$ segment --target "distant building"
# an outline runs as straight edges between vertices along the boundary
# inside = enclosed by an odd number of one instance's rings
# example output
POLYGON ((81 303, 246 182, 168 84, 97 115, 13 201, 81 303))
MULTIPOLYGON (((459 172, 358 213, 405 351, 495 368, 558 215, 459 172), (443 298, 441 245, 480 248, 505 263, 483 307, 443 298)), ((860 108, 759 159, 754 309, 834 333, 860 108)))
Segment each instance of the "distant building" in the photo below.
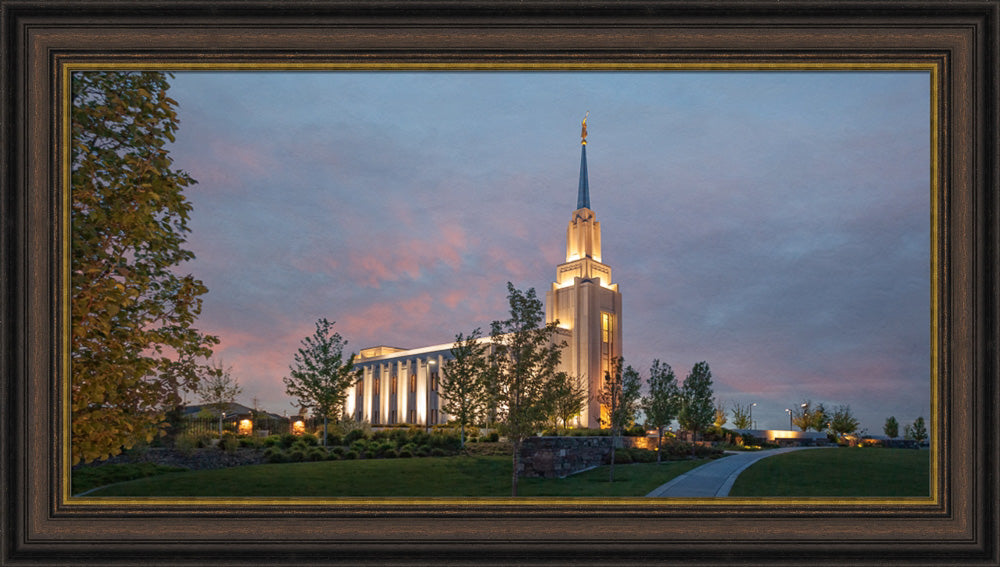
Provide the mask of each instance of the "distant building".
MULTIPOLYGON (((546 322, 560 322, 556 340, 568 343, 562 354, 562 371, 586 380, 589 394, 596 393, 602 386, 604 373, 610 369, 612 361, 622 353, 621 327, 622 297, 617 284, 612 283, 611 268, 602 262, 600 224, 591 208, 586 153, 586 120, 584 120, 577 202, 567 229, 566 261, 557 266, 555 281, 546 295, 546 322)), ((452 343, 409 349, 381 346, 362 349, 354 363, 363 370, 363 377, 351 391, 346 404, 346 414, 358 420, 368 420, 374 425, 389 425, 403 423, 418 425, 433 425, 447 422, 449 417, 441 411, 440 370, 451 358, 452 343)), ((601 408, 595 396, 590 394, 588 406, 576 420, 576 426, 600 427, 601 408)))

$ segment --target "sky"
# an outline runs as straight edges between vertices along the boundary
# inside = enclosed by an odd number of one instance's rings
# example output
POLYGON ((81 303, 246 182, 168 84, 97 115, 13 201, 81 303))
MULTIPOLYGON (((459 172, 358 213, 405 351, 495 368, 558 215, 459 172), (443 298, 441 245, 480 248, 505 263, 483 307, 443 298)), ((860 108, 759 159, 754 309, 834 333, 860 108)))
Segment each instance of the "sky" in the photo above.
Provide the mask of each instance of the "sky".
POLYGON ((301 340, 313 332, 317 318, 332 320, 352 352, 377 344, 409 348, 452 342, 456 335, 507 317, 506 281, 521 289, 534 288, 543 299, 565 255, 566 228, 576 204, 580 157, 580 122, 589 110, 587 155, 592 208, 601 224, 603 257, 623 295, 622 327, 624 360, 646 376, 654 358, 669 363, 681 380, 699 360, 710 363, 716 395, 723 404, 756 403, 752 415, 759 428, 788 428, 787 409, 808 400, 831 407, 847 403, 869 433, 879 434, 889 414, 904 424, 929 414, 930 384, 930 80, 927 72, 368 72, 176 72, 169 95, 177 101, 180 129, 170 151, 176 165, 199 181, 185 192, 193 206, 187 245, 197 258, 181 266, 208 286, 197 327, 222 339, 215 353, 243 386, 240 402, 280 413, 297 411, 282 382, 301 340))

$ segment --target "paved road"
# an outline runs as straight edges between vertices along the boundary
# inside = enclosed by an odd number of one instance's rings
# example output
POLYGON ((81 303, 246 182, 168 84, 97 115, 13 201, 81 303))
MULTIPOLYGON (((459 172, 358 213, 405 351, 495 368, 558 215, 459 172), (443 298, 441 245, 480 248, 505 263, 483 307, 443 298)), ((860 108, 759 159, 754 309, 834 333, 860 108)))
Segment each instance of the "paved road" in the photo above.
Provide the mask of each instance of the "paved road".
POLYGON ((734 452, 727 456, 698 467, 669 481, 649 493, 646 497, 722 497, 727 496, 740 473, 758 460, 775 455, 793 451, 809 449, 819 449, 824 447, 789 447, 785 448, 746 452, 734 452))

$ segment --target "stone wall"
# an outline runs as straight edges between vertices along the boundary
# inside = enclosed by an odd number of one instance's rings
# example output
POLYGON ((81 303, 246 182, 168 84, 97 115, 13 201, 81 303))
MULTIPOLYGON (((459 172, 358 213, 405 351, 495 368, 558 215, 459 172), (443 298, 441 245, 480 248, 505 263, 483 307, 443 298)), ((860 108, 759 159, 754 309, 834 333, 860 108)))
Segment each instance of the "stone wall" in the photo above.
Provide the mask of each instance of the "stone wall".
POLYGON ((533 437, 525 440, 521 446, 518 476, 526 477, 561 478, 577 472, 603 464, 610 452, 611 437, 533 437))

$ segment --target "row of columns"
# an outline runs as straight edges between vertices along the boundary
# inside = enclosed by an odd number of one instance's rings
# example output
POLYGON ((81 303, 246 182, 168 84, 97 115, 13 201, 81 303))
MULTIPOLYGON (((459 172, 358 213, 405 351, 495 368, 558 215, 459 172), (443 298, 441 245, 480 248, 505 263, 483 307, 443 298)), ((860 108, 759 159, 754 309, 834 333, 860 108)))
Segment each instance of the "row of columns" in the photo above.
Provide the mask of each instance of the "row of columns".
POLYGON ((446 360, 442 353, 433 353, 429 356, 413 357, 402 357, 390 360, 354 363, 363 368, 359 399, 359 389, 356 385, 349 393, 345 408, 346 414, 356 419, 367 420, 374 425, 387 425, 391 423, 393 407, 396 411, 395 423, 407 423, 426 426, 446 422, 448 416, 440 411, 440 398, 432 387, 432 375, 437 372, 439 389, 441 368, 446 360), (396 382, 396 393, 391 393, 393 376, 396 382), (433 417, 438 418, 434 424, 428 421, 433 417), (378 400, 374 399, 377 385, 378 400), (411 392, 411 379, 415 390, 411 392))

